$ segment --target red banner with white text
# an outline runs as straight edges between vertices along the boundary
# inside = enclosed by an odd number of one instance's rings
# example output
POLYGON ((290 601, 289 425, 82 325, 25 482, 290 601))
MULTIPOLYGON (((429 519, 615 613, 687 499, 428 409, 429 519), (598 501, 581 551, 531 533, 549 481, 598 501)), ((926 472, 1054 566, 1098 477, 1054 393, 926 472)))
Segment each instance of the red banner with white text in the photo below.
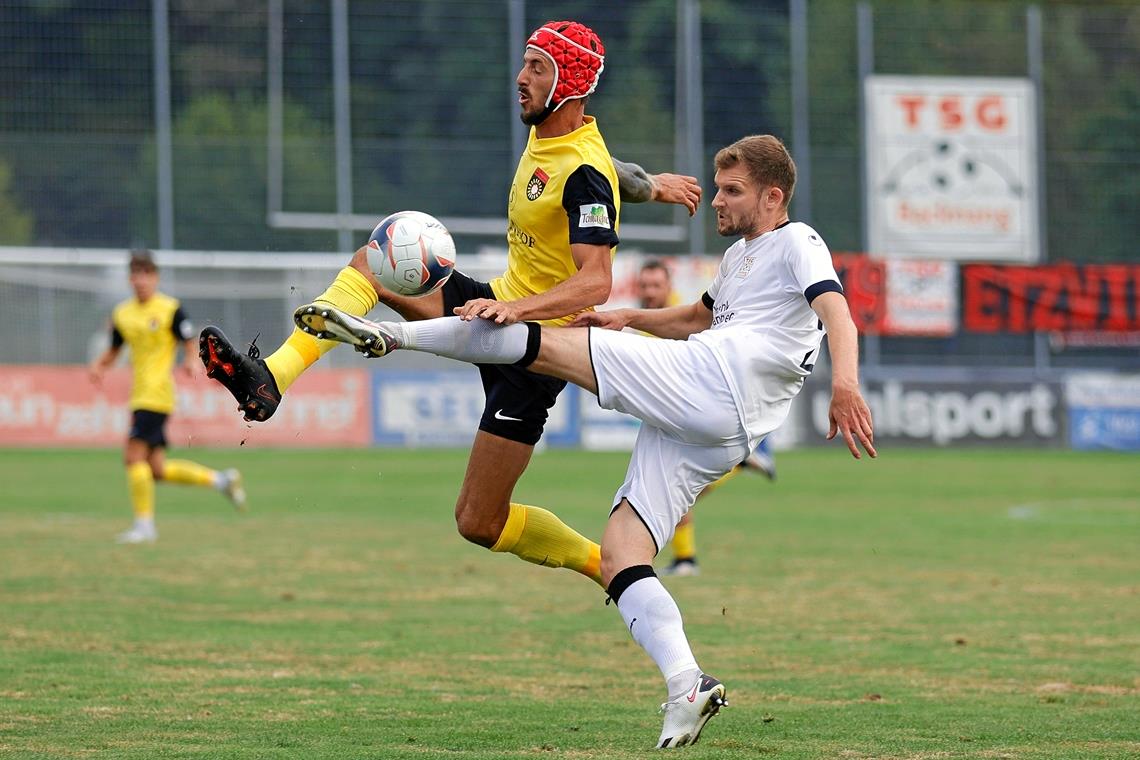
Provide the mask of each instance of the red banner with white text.
POLYGON ((967 265, 962 268, 963 328, 968 331, 988 333, 1023 333, 1037 331, 1063 333, 1119 333, 1140 331, 1140 264, 1083 264, 1060 263, 1040 266, 1011 266, 967 265))

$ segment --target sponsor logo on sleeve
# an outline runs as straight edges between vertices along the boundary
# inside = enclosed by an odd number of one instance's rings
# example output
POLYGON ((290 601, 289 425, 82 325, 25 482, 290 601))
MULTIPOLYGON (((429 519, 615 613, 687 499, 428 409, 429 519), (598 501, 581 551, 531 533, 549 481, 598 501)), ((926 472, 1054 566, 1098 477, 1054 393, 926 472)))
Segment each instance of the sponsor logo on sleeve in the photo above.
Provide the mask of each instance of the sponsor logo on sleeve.
POLYGON ((580 206, 580 218, 578 224, 579 228, 592 227, 610 229, 611 225, 607 207, 603 204, 589 204, 580 206))

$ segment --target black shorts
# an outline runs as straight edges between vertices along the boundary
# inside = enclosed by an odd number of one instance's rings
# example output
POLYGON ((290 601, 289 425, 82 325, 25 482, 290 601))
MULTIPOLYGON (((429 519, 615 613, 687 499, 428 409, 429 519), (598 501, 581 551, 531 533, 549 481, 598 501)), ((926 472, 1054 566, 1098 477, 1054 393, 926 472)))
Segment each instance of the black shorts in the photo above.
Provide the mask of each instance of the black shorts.
MULTIPOLYGON (((479 426, 480 430, 510 440, 529 445, 535 445, 541 437, 550 408, 555 404, 558 395, 567 384, 564 380, 536 373, 513 365, 477 364, 484 389, 486 402, 479 426)), ((442 288, 444 314, 451 317, 454 308, 476 298, 497 299, 488 283, 475 280, 456 270, 442 288)))
POLYGON ((152 448, 167 447, 167 443, 164 428, 169 415, 142 409, 133 411, 131 428, 128 435, 129 439, 136 439, 145 442, 152 448))

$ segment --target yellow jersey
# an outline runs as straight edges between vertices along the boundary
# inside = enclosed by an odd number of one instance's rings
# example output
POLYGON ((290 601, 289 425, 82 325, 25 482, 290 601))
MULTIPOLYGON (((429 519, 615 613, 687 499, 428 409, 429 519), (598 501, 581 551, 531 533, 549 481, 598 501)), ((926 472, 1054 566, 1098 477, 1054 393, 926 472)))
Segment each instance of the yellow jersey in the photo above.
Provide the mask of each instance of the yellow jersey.
POLYGON ((157 293, 144 303, 132 298, 117 305, 112 313, 112 345, 117 348, 125 344, 130 350, 133 373, 133 382, 129 405, 131 410, 144 410, 167 414, 173 411, 175 404, 174 385, 172 371, 179 343, 188 339, 192 333, 192 328, 177 299, 161 293, 157 293))
MULTIPOLYGON (((508 263, 506 272, 489 283, 497 299, 510 301, 545 292, 578 272, 569 247, 577 243, 609 245, 613 256, 616 252, 619 210, 618 179, 610 154, 593 117, 586 116, 583 126, 565 135, 538 139, 532 127, 525 151, 521 157, 511 186, 508 203, 508 263)), ((572 314, 556 319, 541 320, 543 324, 567 324, 576 316, 572 314)))

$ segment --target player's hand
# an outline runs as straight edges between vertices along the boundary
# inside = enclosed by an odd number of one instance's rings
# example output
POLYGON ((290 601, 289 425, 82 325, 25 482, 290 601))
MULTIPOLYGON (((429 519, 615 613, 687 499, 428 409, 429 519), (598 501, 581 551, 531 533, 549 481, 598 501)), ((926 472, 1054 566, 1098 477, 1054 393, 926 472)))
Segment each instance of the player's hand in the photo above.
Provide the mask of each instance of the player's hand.
POLYGON ((666 203, 675 203, 686 207, 691 217, 695 214, 702 195, 702 190, 696 178, 690 176, 667 173, 662 173, 651 176, 653 186, 651 200, 666 203))
POLYGON ((102 387, 104 375, 105 375, 105 367, 100 364, 93 364, 88 367, 88 373, 90 381, 97 387, 102 387))
POLYGON ((629 318, 622 310, 600 311, 586 311, 579 314, 569 326, 574 327, 599 327, 612 330, 622 330, 629 324, 629 318))
POLYGON ((473 299, 456 308, 452 312, 466 322, 477 318, 487 319, 501 325, 510 325, 521 321, 518 311, 512 302, 500 301, 492 299, 473 299))
POLYGON ((187 379, 192 380, 196 377, 198 368, 200 364, 196 362, 186 361, 181 364, 180 368, 183 374, 187 379))
POLYGON ((856 440, 873 459, 878 456, 873 444, 873 425, 869 408, 856 387, 835 387, 833 391, 829 412, 830 428, 826 440, 831 440, 840 432, 854 458, 860 459, 861 455, 856 440))

